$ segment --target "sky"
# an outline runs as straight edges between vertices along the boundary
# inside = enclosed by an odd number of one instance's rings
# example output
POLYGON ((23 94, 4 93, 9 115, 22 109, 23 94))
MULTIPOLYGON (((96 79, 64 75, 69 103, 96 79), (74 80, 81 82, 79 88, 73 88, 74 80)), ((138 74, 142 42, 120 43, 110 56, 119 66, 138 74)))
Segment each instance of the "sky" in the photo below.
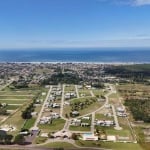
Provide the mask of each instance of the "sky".
POLYGON ((40 48, 63 47, 150 47, 150 0, 0 0, 0 49, 15 48, 40 48))

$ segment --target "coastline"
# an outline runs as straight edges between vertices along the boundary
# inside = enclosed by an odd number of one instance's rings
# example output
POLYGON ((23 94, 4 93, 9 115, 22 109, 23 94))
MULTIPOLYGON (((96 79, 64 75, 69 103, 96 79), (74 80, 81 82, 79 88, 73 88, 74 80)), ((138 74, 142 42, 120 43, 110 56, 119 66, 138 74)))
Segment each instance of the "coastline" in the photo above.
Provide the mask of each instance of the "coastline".
POLYGON ((1 62, 0 60, 0 64, 12 63, 13 65, 13 63, 16 64, 29 64, 27 63, 32 64, 43 64, 41 63, 46 64, 88 64, 93 65, 91 64, 96 65, 134 65, 138 64, 136 65, 141 64, 150 64, 150 62, 87 62, 81 61, 83 62, 71 61, 60 61, 60 62, 58 61, 53 61, 55 62, 51 61, 53 62, 48 61, 50 62, 43 61, 39 62, 40 61, 35 62, 37 61, 33 62, 32 61, 30 62, 31 61, 26 62, 28 61, 22 62, 24 61, 20 62, 21 61, 16 62, 10 61, 11 62, 3 61, 1 62))

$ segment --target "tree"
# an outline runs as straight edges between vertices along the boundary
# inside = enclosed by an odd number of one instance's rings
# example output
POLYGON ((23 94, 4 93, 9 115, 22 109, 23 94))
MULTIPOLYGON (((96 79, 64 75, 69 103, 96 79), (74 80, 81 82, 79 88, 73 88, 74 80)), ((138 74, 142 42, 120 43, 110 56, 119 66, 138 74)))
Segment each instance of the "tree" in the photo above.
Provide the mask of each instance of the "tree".
POLYGON ((25 143, 25 139, 23 135, 19 134, 20 135, 16 135, 14 142, 15 144, 24 145, 25 143))
POLYGON ((78 135, 76 133, 72 133, 72 139, 74 140, 78 140, 78 135))

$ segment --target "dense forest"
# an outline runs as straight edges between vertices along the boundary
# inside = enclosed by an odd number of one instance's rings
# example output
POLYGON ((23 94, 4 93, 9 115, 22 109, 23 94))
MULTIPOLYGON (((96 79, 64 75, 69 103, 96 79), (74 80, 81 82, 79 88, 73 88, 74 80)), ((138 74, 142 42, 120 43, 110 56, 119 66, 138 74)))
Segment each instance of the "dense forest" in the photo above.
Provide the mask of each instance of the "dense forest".
POLYGON ((130 79, 136 82, 145 82, 146 80, 146 79, 150 78, 150 65, 148 64, 137 64, 135 65, 127 65, 113 66, 109 66, 105 68, 105 73, 111 75, 117 76, 118 77, 130 79))
POLYGON ((134 118, 136 121, 141 121, 142 119, 142 121, 150 123, 150 99, 128 99, 126 100, 125 101, 125 105, 129 107, 129 109, 132 113, 134 118))
POLYGON ((81 80, 83 79, 79 78, 78 74, 68 73, 58 73, 54 74, 50 77, 44 80, 43 80, 41 84, 44 85, 48 84, 52 84, 56 85, 60 83, 63 84, 63 83, 70 84, 79 84, 81 80))

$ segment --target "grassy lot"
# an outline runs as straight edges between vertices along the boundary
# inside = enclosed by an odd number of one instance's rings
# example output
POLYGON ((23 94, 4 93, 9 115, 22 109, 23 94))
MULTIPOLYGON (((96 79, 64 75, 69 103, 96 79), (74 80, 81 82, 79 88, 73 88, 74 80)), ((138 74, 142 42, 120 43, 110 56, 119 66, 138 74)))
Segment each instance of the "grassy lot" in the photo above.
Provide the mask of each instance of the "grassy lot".
POLYGON ((58 131, 62 129, 63 129, 63 128, 65 124, 65 120, 61 119, 55 119, 57 120, 53 120, 52 124, 38 125, 38 126, 42 131, 43 132, 53 132, 58 131))
POLYGON ((113 115, 112 117, 104 116, 104 114, 96 113, 95 115, 95 119, 102 120, 114 120, 114 119, 113 115))
POLYGON ((91 128, 90 127, 86 127, 76 126, 71 126, 70 125, 69 130, 74 131, 80 131, 78 132, 83 131, 91 131, 91 128))
POLYGON ((78 111, 80 112, 80 115, 84 115, 88 113, 90 113, 96 110, 102 106, 104 104, 101 102, 96 102, 90 105, 86 108, 82 110, 78 111))
POLYGON ((77 148, 75 147, 71 144, 66 142, 52 142, 54 143, 50 143, 42 146, 42 147, 47 148, 63 148, 68 149, 66 148, 71 149, 69 148, 73 149, 71 148, 77 148))
POLYGON ((75 91, 75 85, 67 85, 69 86, 65 86, 65 92, 68 92, 75 91))
POLYGON ((106 130, 106 134, 109 135, 116 135, 126 137, 130 136, 128 137, 132 136, 131 135, 129 130, 125 129, 120 130, 116 130, 113 128, 107 128, 106 130))
POLYGON ((25 123, 23 127, 25 129, 29 129, 34 126, 34 124, 36 120, 36 118, 30 118, 32 119, 28 119, 25 123))
POLYGON ((118 95, 115 93, 114 93, 110 95, 109 98, 118 98, 118 95))
MULTIPOLYGON (((5 122, 4 122, 0 125, 11 125, 15 127, 16 129, 16 131, 12 132, 13 135, 17 134, 23 126, 25 121, 21 116, 22 115, 22 111, 26 109, 26 108, 32 101, 33 96, 35 96, 39 93, 37 92, 45 91, 46 89, 40 87, 40 88, 35 87, 35 88, 31 89, 33 88, 19 89, 13 89, 13 90, 8 87, 7 87, 2 91, 0 92, 1 94, 0 99, 3 98, 5 98, 1 100, 1 102, 11 104, 24 104, 22 105, 10 105, 6 106, 6 109, 11 110, 17 110, 17 112, 10 114, 5 122), (11 95, 7 96, 8 92, 11 95), (24 96, 19 95, 21 94, 24 95, 24 96), (17 99, 18 100, 13 100, 13 99, 17 99), (28 96, 25 96, 26 94, 28 96)), ((34 123, 35 119, 34 118, 32 119, 27 121, 25 125, 25 128, 30 128, 34 123)), ((42 97, 44 96, 39 96, 42 97)))
POLYGON ((92 90, 95 96, 98 96, 96 95, 100 96, 106 94, 102 91, 104 90, 99 89, 96 89, 92 90))
POLYGON ((80 146, 87 147, 96 147, 109 149, 116 150, 143 150, 139 144, 131 143, 120 143, 108 142, 96 141, 98 142, 92 141, 83 141, 79 140, 75 142, 77 143, 76 144, 80 146))
POLYGON ((7 108, 5 109, 10 110, 14 110, 19 109, 17 108, 21 106, 15 105, 9 105, 5 107, 7 108))
POLYGON ((34 97, 32 96, 19 96, 21 95, 14 96, 16 95, 12 96, 6 96, 8 95, 4 96, 1 96, 0 94, 0 99, 26 99, 24 100, 34 97))
POLYGON ((78 90, 79 92, 79 96, 83 95, 82 94, 86 96, 91 96, 90 90, 86 89, 80 89, 78 90))
MULTIPOLYGON (((88 113, 90 113, 96 110, 101 107, 104 103, 102 102, 96 102, 98 101, 92 103, 92 104, 85 106, 87 107, 79 110, 80 115, 84 115, 88 113)), ((64 108, 63 114, 65 118, 65 114, 68 114, 69 115, 71 111, 71 106, 66 105, 64 108)), ((83 98, 75 99, 72 101, 70 101, 74 103, 75 102, 81 102, 86 100, 84 99, 90 99, 90 97, 86 98, 83 98)))
POLYGON ((0 100, 0 103, 15 104, 22 104, 26 102, 26 100, 0 100))
POLYGON ((47 138, 41 137, 36 137, 35 141, 33 142, 36 144, 40 144, 46 142, 47 138))
POLYGON ((22 127, 24 123, 24 119, 22 119, 21 114, 22 114, 22 110, 23 110, 28 106, 26 105, 25 105, 21 107, 20 108, 17 112, 12 115, 10 115, 8 119, 4 122, 3 123, 3 124, 12 125, 15 127, 16 127, 17 130, 12 133, 15 134, 22 128, 22 127))

